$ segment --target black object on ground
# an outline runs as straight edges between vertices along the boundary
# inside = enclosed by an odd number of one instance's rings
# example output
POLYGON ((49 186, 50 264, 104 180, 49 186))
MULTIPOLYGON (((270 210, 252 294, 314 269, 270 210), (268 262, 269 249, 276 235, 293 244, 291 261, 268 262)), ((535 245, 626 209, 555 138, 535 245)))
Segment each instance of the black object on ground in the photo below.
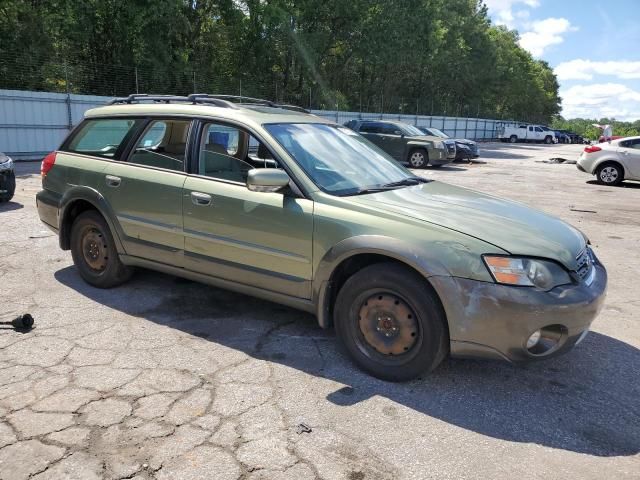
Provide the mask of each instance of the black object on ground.
POLYGON ((296 431, 299 435, 303 433, 310 433, 312 432, 312 428, 306 424, 305 423, 302 423, 298 424, 296 431))
POLYGON ((0 325, 11 325, 14 329, 19 330, 30 330, 33 328, 34 320, 30 314, 26 313, 17 317, 10 321, 0 321, 0 325))

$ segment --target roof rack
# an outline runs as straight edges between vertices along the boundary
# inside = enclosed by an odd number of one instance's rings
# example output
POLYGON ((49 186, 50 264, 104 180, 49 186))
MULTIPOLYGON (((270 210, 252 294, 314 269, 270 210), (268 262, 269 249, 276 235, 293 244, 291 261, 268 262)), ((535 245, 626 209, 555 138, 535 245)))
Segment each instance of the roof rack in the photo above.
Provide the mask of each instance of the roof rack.
POLYGON ((186 96, 164 95, 132 94, 127 97, 119 98, 115 98, 107 103, 107 105, 126 104, 130 104, 146 102, 163 103, 179 103, 208 104, 224 108, 229 108, 236 109, 240 106, 266 106, 274 108, 279 108, 304 113, 310 113, 309 111, 299 106, 285 104, 281 104, 268 100, 236 95, 224 95, 200 93, 196 93, 186 96), (239 102, 230 100, 240 100, 239 102))

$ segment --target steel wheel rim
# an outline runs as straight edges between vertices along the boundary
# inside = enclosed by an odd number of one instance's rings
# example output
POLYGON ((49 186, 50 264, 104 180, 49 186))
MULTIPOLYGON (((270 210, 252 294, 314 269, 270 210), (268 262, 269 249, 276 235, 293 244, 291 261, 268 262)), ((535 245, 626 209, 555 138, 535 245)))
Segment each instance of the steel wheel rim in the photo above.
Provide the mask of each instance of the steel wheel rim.
POLYGON ((600 178, 603 182, 607 183, 611 183, 615 182, 618 178, 618 172, 616 168, 611 166, 609 166, 602 169, 600 174, 600 178))
POLYGON ((81 247, 83 258, 88 267, 92 270, 99 273, 106 269, 108 261, 108 248, 104 234, 97 227, 89 227, 84 230, 81 239, 81 247))
POLYGON ((415 152, 411 155, 410 160, 410 162, 412 166, 417 167, 423 166, 425 161, 424 156, 421 152, 415 152))
POLYGON ((357 328, 357 338, 360 350, 369 357, 387 363, 404 363, 416 354, 422 341, 422 334, 417 316, 411 306, 400 296, 394 293, 384 291, 372 293, 365 297, 358 310, 357 328))

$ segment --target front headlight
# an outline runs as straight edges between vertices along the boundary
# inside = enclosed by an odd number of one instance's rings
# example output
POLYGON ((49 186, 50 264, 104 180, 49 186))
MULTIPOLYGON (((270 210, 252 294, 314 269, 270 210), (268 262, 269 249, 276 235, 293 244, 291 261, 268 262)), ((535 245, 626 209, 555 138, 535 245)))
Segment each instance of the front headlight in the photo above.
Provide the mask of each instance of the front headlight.
POLYGON ((494 279, 498 283, 509 285, 522 286, 532 286, 545 290, 549 290, 557 286, 572 283, 569 273, 557 264, 551 261, 521 257, 495 256, 483 256, 486 265, 494 279))
POLYGON ((440 141, 435 141, 434 144, 434 148, 437 149, 445 149, 445 145, 444 142, 440 141))
POLYGON ((4 159, 0 159, 0 171, 9 170, 13 169, 13 161, 10 157, 6 156, 4 159))

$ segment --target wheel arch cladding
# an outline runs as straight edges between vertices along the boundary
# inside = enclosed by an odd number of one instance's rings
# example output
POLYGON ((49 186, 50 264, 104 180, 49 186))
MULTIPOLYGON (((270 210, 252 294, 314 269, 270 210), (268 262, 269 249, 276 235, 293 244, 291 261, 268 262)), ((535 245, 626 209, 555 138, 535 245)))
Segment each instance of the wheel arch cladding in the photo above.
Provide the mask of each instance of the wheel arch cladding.
POLYGON ((437 293, 427 279, 431 276, 451 276, 443 264, 436 259, 430 257, 423 252, 418 252, 408 244, 400 240, 382 236, 360 236, 343 240, 326 252, 318 266, 314 280, 314 297, 319 325, 323 328, 327 328, 332 324, 333 305, 339 289, 350 276, 366 266, 377 263, 390 262, 400 265, 414 272, 424 279, 427 288, 432 288, 437 297, 437 293))
POLYGON ((104 218, 112 233, 118 253, 125 253, 120 238, 121 231, 118 227, 115 218, 111 215, 112 211, 105 199, 98 191, 88 187, 76 187, 67 191, 64 195, 61 201, 60 216, 60 247, 64 250, 70 250, 71 232, 71 228, 75 219, 82 213, 89 210, 95 210, 104 218))

